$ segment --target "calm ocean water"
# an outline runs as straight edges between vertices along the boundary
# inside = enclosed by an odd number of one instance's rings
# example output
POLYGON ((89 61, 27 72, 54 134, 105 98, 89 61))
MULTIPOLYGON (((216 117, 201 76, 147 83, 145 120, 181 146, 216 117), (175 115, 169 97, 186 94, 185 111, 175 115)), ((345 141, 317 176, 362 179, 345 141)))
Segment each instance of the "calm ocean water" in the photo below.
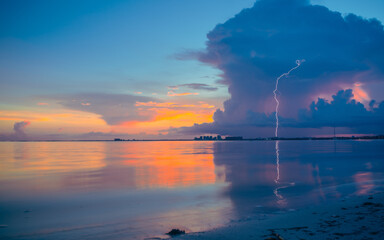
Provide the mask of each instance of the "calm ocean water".
POLYGON ((181 228, 191 231, 202 231, 252 217, 264 218, 270 215, 315 204, 319 204, 354 195, 366 195, 383 191, 384 167, 384 140, 366 141, 291 141, 179 142, 0 142, 0 239, 140 239, 152 237, 160 237, 173 228, 181 228))

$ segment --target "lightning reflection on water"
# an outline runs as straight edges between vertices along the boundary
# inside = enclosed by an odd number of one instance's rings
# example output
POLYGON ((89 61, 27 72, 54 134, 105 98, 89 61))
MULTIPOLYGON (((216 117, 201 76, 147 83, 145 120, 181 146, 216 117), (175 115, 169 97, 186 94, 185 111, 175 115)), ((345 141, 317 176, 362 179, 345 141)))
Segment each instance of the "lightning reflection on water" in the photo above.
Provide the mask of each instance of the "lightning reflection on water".
POLYGON ((283 207, 287 205, 287 201, 285 197, 279 193, 279 190, 290 187, 295 185, 295 183, 294 182, 288 183, 281 183, 280 180, 280 157, 279 140, 277 140, 275 141, 276 161, 276 176, 275 180, 276 186, 273 192, 277 199, 277 204, 283 207))

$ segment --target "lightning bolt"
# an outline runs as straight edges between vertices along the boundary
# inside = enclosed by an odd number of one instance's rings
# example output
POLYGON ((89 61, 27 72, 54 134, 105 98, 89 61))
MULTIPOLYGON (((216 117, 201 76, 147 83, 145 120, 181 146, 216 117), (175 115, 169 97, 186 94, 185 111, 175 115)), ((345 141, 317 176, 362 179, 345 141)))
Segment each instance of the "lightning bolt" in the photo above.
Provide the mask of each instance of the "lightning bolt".
MULTIPOLYGON (((280 155, 279 144, 279 140, 277 139, 275 143, 276 159, 276 174, 275 182, 277 186, 276 187, 273 191, 278 200, 277 203, 282 206, 284 206, 287 204, 287 200, 279 193, 279 190, 285 188, 296 185, 294 184, 296 183, 290 183, 287 185, 281 185, 280 182, 280 155)), ((287 77, 291 72, 300 67, 300 65, 306 60, 302 59, 304 60, 296 60, 296 66, 290 69, 288 72, 284 73, 277 78, 275 88, 273 92, 276 103, 275 115, 276 121, 275 135, 276 139, 278 137, 279 119, 278 115, 279 105, 280 104, 278 99, 277 96, 279 80, 284 77, 287 77)))
POLYGON ((280 104, 278 100, 277 95, 279 80, 283 77, 287 77, 291 72, 299 67, 306 60, 302 59, 304 60, 296 60, 296 66, 289 70, 288 72, 284 73, 281 75, 276 79, 276 83, 275 88, 273 92, 275 101, 276 101, 275 117, 276 119, 275 136, 277 139, 278 135, 279 119, 278 115, 279 105, 280 104))

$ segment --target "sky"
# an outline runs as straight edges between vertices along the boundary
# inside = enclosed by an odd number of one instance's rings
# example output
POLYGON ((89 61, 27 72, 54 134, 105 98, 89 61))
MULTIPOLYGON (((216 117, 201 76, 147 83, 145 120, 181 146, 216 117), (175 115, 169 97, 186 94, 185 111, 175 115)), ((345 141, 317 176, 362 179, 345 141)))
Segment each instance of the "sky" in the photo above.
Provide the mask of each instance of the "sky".
POLYGON ((293 67, 296 60, 306 59, 301 66, 280 82, 278 97, 281 103, 279 112, 280 128, 279 136, 328 136, 336 126, 338 134, 383 134, 384 106, 384 32, 384 2, 380 0, 361 1, 357 0, 236 0, 143 0, 25 1, 6 1, 0 1, 0 140, 43 140, 136 138, 145 139, 188 138, 206 134, 239 135, 247 137, 268 137, 274 135, 274 120, 275 104, 272 93, 276 78, 293 67))

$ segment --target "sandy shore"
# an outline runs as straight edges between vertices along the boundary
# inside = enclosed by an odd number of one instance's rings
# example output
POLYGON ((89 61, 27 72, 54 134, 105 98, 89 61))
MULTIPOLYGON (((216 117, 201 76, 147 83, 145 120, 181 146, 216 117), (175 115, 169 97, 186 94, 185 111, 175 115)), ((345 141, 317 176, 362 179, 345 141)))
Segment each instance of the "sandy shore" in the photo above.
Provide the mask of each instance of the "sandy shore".
POLYGON ((233 223, 228 226, 205 232, 191 233, 173 238, 176 239, 257 239, 271 240, 294 239, 360 239, 384 239, 384 193, 379 193, 369 196, 361 196, 348 198, 320 206, 306 208, 304 209, 277 215, 265 220, 250 219, 246 221, 233 223))

